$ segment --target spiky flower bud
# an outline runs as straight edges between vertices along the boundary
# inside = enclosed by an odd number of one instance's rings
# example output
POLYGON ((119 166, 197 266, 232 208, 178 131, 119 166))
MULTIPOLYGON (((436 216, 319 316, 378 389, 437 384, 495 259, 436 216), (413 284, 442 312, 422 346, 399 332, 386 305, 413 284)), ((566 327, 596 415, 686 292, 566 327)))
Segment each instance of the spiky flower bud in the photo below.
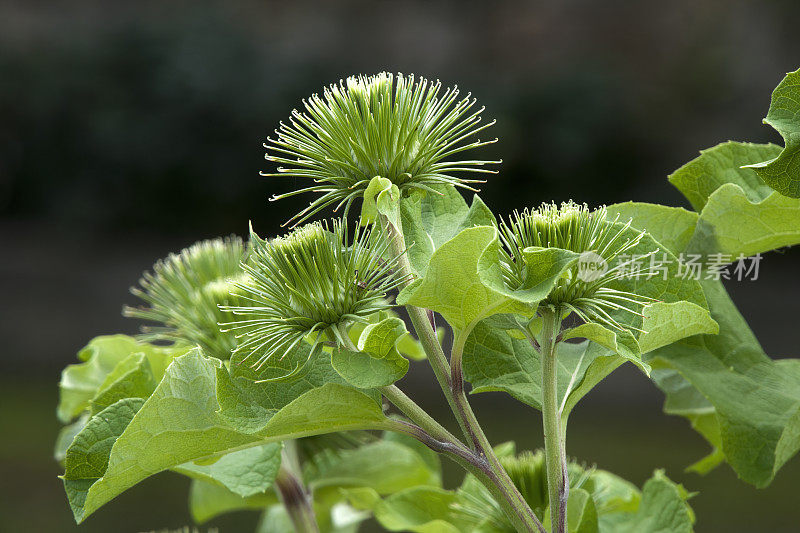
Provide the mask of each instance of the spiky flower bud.
POLYGON ((237 292, 247 303, 226 308, 238 318, 225 326, 226 331, 234 331, 239 341, 237 362, 250 361, 257 370, 273 357, 282 358, 307 339, 315 346, 324 339, 343 341, 339 329, 353 321, 366 321, 370 315, 392 307, 386 298, 389 291, 397 288, 404 279, 397 272, 397 258, 384 260, 388 253, 388 245, 371 238, 371 230, 357 227, 352 238, 348 238, 348 225, 340 219, 331 222, 314 222, 301 227, 284 236, 266 242, 251 231, 251 248, 248 264, 242 266, 249 275, 248 282, 236 282, 237 292))
POLYGON ((234 305, 239 301, 229 293, 233 287, 231 280, 243 280, 246 276, 239 266, 246 252, 242 242, 237 236, 199 242, 156 263, 151 272, 145 272, 139 282, 139 286, 131 288, 132 293, 147 303, 147 307, 124 307, 123 315, 160 323, 160 326, 144 326, 142 338, 148 340, 165 340, 199 345, 209 355, 225 359, 229 357, 236 344, 235 337, 221 332, 218 323, 231 321, 234 317, 230 312, 221 310, 219 305, 234 305))
POLYGON ((495 172, 482 167, 487 164, 500 162, 454 158, 463 152, 495 141, 480 142, 474 135, 495 123, 480 124, 483 108, 472 109, 476 102, 469 94, 460 99, 457 86, 442 91, 440 82, 430 82, 424 78, 383 73, 371 76, 354 76, 324 89, 322 96, 315 94, 303 102, 305 111, 294 110, 288 124, 281 123, 274 139, 268 138, 266 159, 281 164, 276 173, 261 173, 265 176, 291 176, 313 179, 314 185, 274 197, 280 199, 306 192, 315 193, 319 196, 291 220, 301 223, 328 205, 345 206, 345 214, 355 199, 362 196, 370 180, 377 176, 389 179, 403 191, 413 188, 424 189, 443 183, 471 189, 470 184, 483 181, 456 177, 457 172, 485 174, 495 172))
MULTIPOLYGON (((609 221, 605 206, 591 211, 588 206, 570 202, 560 204, 545 203, 535 210, 514 211, 508 222, 501 221, 500 231, 508 256, 504 262, 505 280, 510 287, 519 287, 524 284, 526 272, 523 250, 528 247, 559 248, 582 254, 580 259, 558 282, 556 286, 540 305, 557 306, 563 310, 574 312, 582 321, 593 321, 618 329, 638 329, 630 326, 623 327, 613 315, 619 311, 640 315, 642 307, 654 301, 650 298, 616 288, 616 281, 626 277, 647 277, 652 275, 651 267, 632 268, 633 259, 626 255, 639 245, 646 233, 631 230, 630 221, 625 224, 618 223, 618 217, 609 221), (581 272, 582 260, 587 257, 603 264, 603 269, 593 272, 588 276, 581 272)), ((655 250, 636 257, 637 264, 643 263, 655 250)))

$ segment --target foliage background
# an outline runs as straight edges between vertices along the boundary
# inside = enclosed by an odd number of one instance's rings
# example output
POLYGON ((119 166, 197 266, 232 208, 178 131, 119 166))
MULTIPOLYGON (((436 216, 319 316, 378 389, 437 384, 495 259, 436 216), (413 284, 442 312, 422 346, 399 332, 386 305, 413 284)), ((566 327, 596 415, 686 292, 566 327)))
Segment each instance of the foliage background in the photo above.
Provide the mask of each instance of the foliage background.
MULTIPOLYGON (((607 203, 631 199, 684 206, 682 197, 666 181, 665 176, 705 148, 727 139, 781 142, 776 133, 761 124, 772 90, 786 72, 800 67, 799 4, 791 0, 751 1, 744 0, 480 2, 155 2, 24 2, 0 1, 0 339, 0 531, 136 531, 187 525, 186 481, 168 473, 134 488, 78 529, 72 522, 50 451, 58 427, 54 415, 59 371, 88 339, 101 333, 135 332, 137 324, 120 316, 122 302, 132 303, 127 289, 153 260, 203 237, 245 232, 249 218, 259 232, 270 234, 301 201, 267 204, 269 194, 294 186, 289 181, 259 179, 257 171, 267 168, 260 143, 303 97, 348 74, 382 70, 413 72, 469 89, 499 122, 492 132, 501 139, 484 154, 503 158, 502 172, 485 186, 481 196, 498 214, 551 199, 607 203)), ((657 466, 699 494, 692 502, 698 516, 697 532, 797 531, 797 457, 785 467, 770 488, 759 491, 739 482, 726 465, 704 478, 681 471, 706 451, 684 420, 661 415, 661 395, 636 369, 623 367, 596 389, 571 418, 569 453, 641 484, 657 466)), ((769 354, 799 356, 791 326, 798 315, 797 249, 766 256, 759 280, 727 285, 769 354)), ((472 400, 494 441, 516 438, 521 448, 541 445, 539 414, 493 393, 472 400)), ((428 373, 419 368, 403 381, 433 410, 439 400, 428 373)), ((239 514, 214 523, 223 531, 247 531, 255 517, 239 514)))

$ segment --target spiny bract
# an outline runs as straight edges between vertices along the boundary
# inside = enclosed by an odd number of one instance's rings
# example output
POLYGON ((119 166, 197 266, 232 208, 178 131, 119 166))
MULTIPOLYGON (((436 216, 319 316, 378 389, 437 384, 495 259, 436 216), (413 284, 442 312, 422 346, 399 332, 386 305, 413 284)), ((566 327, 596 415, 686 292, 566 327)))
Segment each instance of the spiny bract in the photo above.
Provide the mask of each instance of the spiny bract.
POLYGON ((249 282, 236 284, 237 292, 247 303, 225 308, 239 317, 225 326, 226 331, 233 331, 240 340, 236 351, 243 356, 238 363, 251 359, 255 368, 260 368, 272 357, 283 358, 306 338, 316 347, 324 339, 342 341, 340 329, 353 321, 366 321, 370 315, 392 307, 386 298, 388 292, 397 288, 404 279, 397 272, 397 258, 385 260, 389 247, 372 238, 372 230, 357 227, 352 238, 348 238, 348 225, 338 218, 331 223, 316 222, 305 225, 284 236, 266 242, 251 231, 249 263, 242 266, 249 275, 249 282))
POLYGON ((231 280, 241 280, 246 276, 239 266, 245 255, 244 245, 239 237, 229 237, 199 242, 156 263, 151 272, 145 272, 139 282, 139 286, 131 288, 132 293, 146 302, 150 306, 137 308, 126 306, 123 310, 123 315, 161 323, 163 326, 144 326, 142 338, 148 340, 165 340, 199 345, 207 354, 227 360, 236 344, 235 337, 220 331, 219 323, 233 320, 231 312, 220 310, 219 305, 235 305, 239 301, 229 293, 233 287, 231 280))
POLYGON ((558 307, 563 310, 573 312, 584 322, 594 321, 618 330, 638 328, 623 325, 612 314, 618 311, 639 315, 642 308, 655 300, 634 293, 613 288, 614 282, 627 277, 645 278, 653 275, 650 266, 637 267, 657 250, 634 257, 629 254, 642 240, 646 232, 631 231, 629 220, 626 224, 618 224, 618 217, 609 221, 605 206, 592 211, 585 205, 569 202, 560 204, 544 203, 537 209, 513 213, 508 222, 501 221, 500 233, 508 255, 503 262, 505 280, 510 287, 517 288, 525 283, 526 267, 523 250, 530 247, 559 248, 583 254, 540 305, 558 307), (602 269, 583 276, 580 270, 589 259, 601 263, 602 269))
POLYGON ((274 197, 275 200, 306 192, 317 193, 318 197, 290 221, 303 222, 328 205, 345 206, 345 214, 354 200, 362 196, 370 180, 377 176, 389 179, 403 191, 410 188, 427 189, 436 184, 450 184, 470 189, 470 184, 483 181, 456 177, 459 172, 485 174, 495 172, 482 167, 487 164, 500 162, 452 158, 462 152, 497 141, 481 141, 474 136, 495 122, 481 123, 482 108, 472 109, 476 102, 469 94, 460 99, 457 86, 441 91, 441 82, 383 72, 372 76, 354 76, 325 88, 321 97, 315 94, 303 102, 305 111, 294 110, 288 124, 281 123, 274 139, 268 138, 266 159, 281 164, 276 173, 261 173, 265 176, 291 176, 313 179, 314 185, 274 197))

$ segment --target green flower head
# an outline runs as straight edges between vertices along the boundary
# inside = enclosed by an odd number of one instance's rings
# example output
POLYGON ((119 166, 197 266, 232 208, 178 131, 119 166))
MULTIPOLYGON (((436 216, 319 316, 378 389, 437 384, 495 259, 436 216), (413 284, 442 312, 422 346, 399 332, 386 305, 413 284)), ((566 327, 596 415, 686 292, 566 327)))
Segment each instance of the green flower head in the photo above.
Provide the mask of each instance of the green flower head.
POLYGON ((274 139, 268 138, 266 159, 281 164, 276 173, 261 173, 265 176, 290 176, 312 179, 313 185, 271 198, 275 200, 307 192, 318 194, 316 198, 289 222, 301 223, 327 206, 345 207, 345 214, 353 201, 362 196, 370 180, 377 176, 389 179, 403 191, 414 188, 429 189, 431 185, 449 184, 473 190, 470 185, 484 180, 457 178, 456 173, 488 174, 496 172, 482 167, 499 161, 459 159, 461 153, 498 140, 481 141, 474 136, 495 122, 481 123, 482 108, 474 109, 476 101, 469 94, 461 99, 457 86, 442 91, 440 82, 430 82, 424 78, 383 73, 372 76, 354 76, 324 89, 322 96, 315 94, 303 102, 305 111, 294 110, 288 124, 282 122, 274 139))
POLYGON ((301 227, 284 236, 266 242, 251 231, 251 249, 248 264, 242 266, 249 275, 249 281, 235 283, 239 295, 246 303, 225 308, 237 316, 237 320, 225 325, 227 331, 234 331, 239 341, 237 362, 251 361, 257 370, 273 357, 282 358, 307 339, 315 348, 325 338, 344 342, 339 329, 354 321, 364 322, 372 314, 392 307, 386 298, 388 292, 397 288, 404 279, 397 272, 397 258, 384 260, 388 253, 388 244, 380 244, 371 236, 371 230, 357 227, 352 238, 348 238, 348 226, 342 219, 331 222, 314 222, 301 227))
MULTIPOLYGON (((579 260, 559 281, 541 305, 558 307, 575 313, 584 322, 597 322, 616 329, 637 329, 622 326, 615 316, 618 312, 640 315, 642 307, 654 301, 650 298, 616 288, 618 280, 628 277, 645 278, 652 275, 650 267, 632 268, 633 260, 628 258, 632 250, 638 246, 646 232, 631 230, 630 223, 620 224, 617 218, 609 220, 605 206, 591 211, 586 204, 577 204, 571 201, 560 204, 544 203, 537 209, 514 212, 508 221, 501 221, 500 232, 507 253, 503 265, 506 283, 513 288, 523 286, 527 269, 522 251, 530 247, 559 248, 581 254, 579 260), (581 271, 588 261, 601 263, 603 268, 587 274, 581 271)), ((636 257, 636 264, 640 264, 657 250, 636 257)))
POLYGON ((142 328, 144 339, 187 343, 199 345, 207 354, 226 359, 235 347, 236 341, 232 335, 221 332, 218 323, 229 322, 233 317, 231 313, 220 309, 219 305, 234 305, 239 301, 229 293, 233 287, 232 280, 242 281, 246 276, 239 266, 245 255, 243 243, 237 236, 199 242, 156 263, 151 272, 145 272, 139 282, 139 286, 131 288, 132 293, 147 303, 147 307, 124 307, 123 315, 160 323, 160 326, 146 326, 142 328))

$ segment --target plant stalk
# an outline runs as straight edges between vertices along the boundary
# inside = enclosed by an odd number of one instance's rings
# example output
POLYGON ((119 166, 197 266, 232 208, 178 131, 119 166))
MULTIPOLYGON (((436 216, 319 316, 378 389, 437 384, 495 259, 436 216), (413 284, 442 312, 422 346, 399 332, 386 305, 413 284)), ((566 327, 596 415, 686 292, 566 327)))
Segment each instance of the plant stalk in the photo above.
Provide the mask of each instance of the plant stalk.
MULTIPOLYGON (((396 385, 392 384, 380 388, 381 392, 391 403, 416 424, 426 431, 428 435, 440 441, 463 444, 445 428, 409 397, 396 385)), ((346 327, 339 325, 339 332, 346 348, 354 351, 358 351, 358 349, 349 337, 346 327)))
POLYGON ((463 443, 434 419, 394 384, 381 388, 381 391, 386 398, 410 419, 422 428, 432 437, 440 441, 456 444, 463 446, 463 443))
POLYGON ((560 328, 560 310, 543 308, 541 312, 543 320, 542 337, 540 354, 542 373, 542 409, 548 489, 553 533, 564 533, 566 529, 566 516, 569 487, 565 449, 565 443, 561 429, 561 420, 557 394, 557 361, 556 352, 557 338, 560 328))
POLYGON ((444 454, 458 464, 483 484, 505 512, 517 530, 521 532, 546 533, 545 529, 534 516, 534 524, 529 523, 519 509, 515 506, 498 474, 493 470, 486 458, 469 449, 460 443, 456 444, 438 441, 428 434, 421 428, 403 421, 395 420, 389 429, 410 435, 438 453, 444 454))
POLYGON ((286 467, 281 466, 275 481, 278 494, 280 499, 288 514, 291 521, 294 526, 296 533, 319 533, 319 528, 317 524, 311 497, 307 492, 298 477, 286 467))
MULTIPOLYGON (((439 342, 426 310, 412 305, 406 305, 407 310, 416 333, 424 349, 445 396, 465 436, 479 460, 486 463, 488 470, 484 470, 479 478, 490 491, 519 531, 546 533, 544 528, 500 463, 473 412, 465 394, 461 358, 465 336, 458 337, 454 344, 449 363, 439 342)), ((398 265, 402 274, 411 278, 413 273, 407 256, 402 227, 397 227, 383 217, 381 217, 394 253, 400 258, 398 265)))
MULTIPOLYGON (((449 364, 426 310, 412 305, 406 305, 406 309, 416 334, 426 354, 429 363, 451 409, 455 413, 458 408, 454 398, 450 378, 449 364)), ((413 273, 406 251, 405 242, 401 228, 396 227, 384 217, 380 216, 392 248, 393 254, 399 257, 398 266, 402 274, 409 277, 409 284, 413 273)), ((470 434, 467 428, 460 418, 456 418, 466 439, 471 439, 470 434)))
POLYGON ((450 360, 454 398, 458 407, 457 416, 463 419, 475 444, 477 453, 487 461, 494 475, 496 481, 505 495, 511 502, 519 518, 526 524, 530 531, 545 531, 543 526, 510 478, 494 452, 493 447, 482 429, 472 409, 465 392, 462 363, 464 344, 468 335, 463 332, 456 332, 450 360))

